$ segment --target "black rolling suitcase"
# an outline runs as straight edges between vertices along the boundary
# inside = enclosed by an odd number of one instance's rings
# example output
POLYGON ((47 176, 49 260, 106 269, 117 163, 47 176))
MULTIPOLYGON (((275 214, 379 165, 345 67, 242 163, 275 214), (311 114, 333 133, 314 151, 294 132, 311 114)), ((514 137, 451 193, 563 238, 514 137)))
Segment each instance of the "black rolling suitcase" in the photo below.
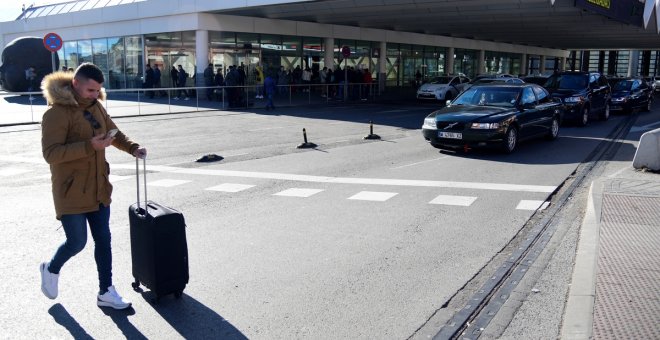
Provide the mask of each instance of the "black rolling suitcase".
POLYGON ((174 209, 147 200, 146 189, 146 159, 143 164, 145 197, 144 205, 140 203, 139 163, 136 157, 137 198, 137 202, 129 207, 130 232, 132 264, 132 273, 135 280, 131 285, 137 292, 142 283, 156 295, 153 302, 157 302, 160 297, 173 293, 175 297, 180 298, 189 279, 188 256, 185 226, 185 221, 182 213, 174 209))

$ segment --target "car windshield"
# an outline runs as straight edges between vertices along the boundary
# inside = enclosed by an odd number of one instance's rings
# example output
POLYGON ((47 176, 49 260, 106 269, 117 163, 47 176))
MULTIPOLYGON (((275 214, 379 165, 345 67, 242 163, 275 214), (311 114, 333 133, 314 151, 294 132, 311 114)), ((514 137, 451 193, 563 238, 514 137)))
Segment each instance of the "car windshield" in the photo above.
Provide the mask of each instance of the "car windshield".
POLYGON ((429 83, 434 84, 447 84, 451 81, 452 77, 436 77, 429 83))
POLYGON ((614 86, 613 90, 616 91, 629 91, 632 87, 632 81, 618 81, 614 86))
POLYGON ((576 90, 583 89, 587 86, 588 82, 587 75, 579 74, 562 74, 558 75, 554 75, 549 78, 543 87, 557 89, 563 89, 576 90))
POLYGON ((486 106, 509 107, 514 107, 520 92, 519 88, 507 87, 492 87, 478 86, 469 89, 464 92, 452 102, 452 105, 477 105, 486 106))

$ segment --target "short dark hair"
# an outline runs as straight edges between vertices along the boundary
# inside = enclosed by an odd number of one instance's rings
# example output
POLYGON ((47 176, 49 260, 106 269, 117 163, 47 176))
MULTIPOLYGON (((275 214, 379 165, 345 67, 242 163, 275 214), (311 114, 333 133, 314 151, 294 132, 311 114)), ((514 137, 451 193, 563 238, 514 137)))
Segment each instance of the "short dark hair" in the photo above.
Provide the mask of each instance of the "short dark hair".
POLYGON ((78 66, 74 74, 74 78, 81 79, 81 78, 86 80, 91 79, 95 81, 100 84, 104 82, 104 77, 103 73, 99 67, 89 62, 85 62, 78 66))

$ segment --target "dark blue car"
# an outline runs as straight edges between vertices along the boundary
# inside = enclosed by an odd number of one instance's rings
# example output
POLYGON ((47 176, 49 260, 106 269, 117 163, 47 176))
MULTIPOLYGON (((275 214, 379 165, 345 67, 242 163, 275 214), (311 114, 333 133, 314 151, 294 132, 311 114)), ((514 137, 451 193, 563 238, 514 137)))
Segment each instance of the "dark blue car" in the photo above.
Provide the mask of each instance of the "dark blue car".
POLYGON ((628 114, 634 110, 639 109, 650 112, 653 98, 653 89, 641 78, 626 78, 618 81, 613 87, 610 102, 610 110, 613 112, 620 112, 628 114))

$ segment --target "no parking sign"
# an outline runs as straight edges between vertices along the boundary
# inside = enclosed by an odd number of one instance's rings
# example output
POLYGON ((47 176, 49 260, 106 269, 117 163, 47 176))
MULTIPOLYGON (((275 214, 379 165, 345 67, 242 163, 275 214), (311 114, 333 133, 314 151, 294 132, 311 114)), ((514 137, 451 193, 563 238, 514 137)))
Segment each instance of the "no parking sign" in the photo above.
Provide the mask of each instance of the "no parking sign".
POLYGON ((57 71, 56 70, 55 61, 55 53, 62 48, 63 42, 62 38, 57 34, 52 32, 45 35, 43 39, 43 43, 46 49, 51 52, 52 68, 53 72, 57 71))
POLYGON ((62 39, 58 34, 54 33, 49 33, 44 36, 43 41, 45 48, 52 52, 56 52, 62 48, 63 41, 62 39))

